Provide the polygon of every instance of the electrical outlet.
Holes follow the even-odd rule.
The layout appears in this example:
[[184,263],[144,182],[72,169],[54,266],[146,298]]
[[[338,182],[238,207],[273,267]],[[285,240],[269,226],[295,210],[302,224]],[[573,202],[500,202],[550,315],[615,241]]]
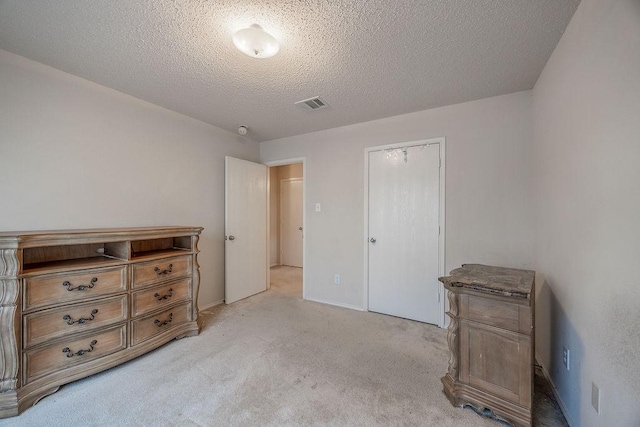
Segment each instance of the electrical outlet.
[[563,364],[565,367],[568,372],[570,369],[570,350],[565,346],[563,346]]
[[335,274],[334,277],[334,283],[336,284],[340,284],[341,282],[341,278],[339,274]]
[[594,383],[596,382],[592,382],[592,395],[591,399],[592,405],[595,410],[597,414],[600,414],[600,392],[599,387]]

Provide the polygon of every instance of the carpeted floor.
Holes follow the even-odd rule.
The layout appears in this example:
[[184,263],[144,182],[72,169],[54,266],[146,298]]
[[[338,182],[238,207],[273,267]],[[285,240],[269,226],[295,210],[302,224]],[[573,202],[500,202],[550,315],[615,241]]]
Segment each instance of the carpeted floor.
[[[272,269],[272,288],[268,291],[228,306],[222,305],[201,313],[204,328],[199,336],[171,342],[155,351],[116,368],[66,386],[17,417],[0,421],[0,426],[136,425],[141,426],[313,425],[347,425],[502,426],[499,422],[481,417],[469,409],[454,408],[443,395],[440,377],[446,372],[448,357],[445,331],[434,326],[378,314],[357,311],[301,300],[301,269],[281,267]],[[534,425],[543,426],[564,425],[552,410],[554,403],[551,398],[540,411],[544,416]]]

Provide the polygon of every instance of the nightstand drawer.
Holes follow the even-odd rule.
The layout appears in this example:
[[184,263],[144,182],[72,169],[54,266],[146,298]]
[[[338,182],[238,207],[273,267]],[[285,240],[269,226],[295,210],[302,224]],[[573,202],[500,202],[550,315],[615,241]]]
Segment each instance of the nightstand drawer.
[[132,293],[131,312],[131,316],[134,317],[141,315],[190,298],[191,283],[192,279],[187,277],[179,280],[138,292]]
[[24,281],[24,310],[26,311],[64,303],[93,298],[126,291],[126,266],[117,266],[119,267],[72,271],[70,272],[27,277]]
[[93,334],[85,334],[81,337],[76,337],[24,352],[24,382],[28,383],[43,376],[57,372],[61,369],[68,368],[85,363],[116,352],[126,348],[126,325],[124,324],[119,327],[104,331],[97,331]]
[[531,308],[527,306],[503,302],[503,301],[473,296],[463,296],[462,316],[472,321],[516,332],[527,334],[531,334]]
[[127,299],[125,295],[115,297],[104,299],[88,303],[76,304],[58,308],[45,310],[30,314],[24,316],[23,330],[24,338],[23,344],[25,348],[66,335],[88,331],[127,320]]
[[132,265],[132,284],[133,288],[137,288],[156,283],[172,279],[191,275],[192,271],[192,256],[188,255],[179,257],[167,258]]
[[131,331],[132,335],[131,344],[136,345],[154,336],[186,322],[190,320],[190,312],[191,302],[188,302],[137,320],[132,321]]

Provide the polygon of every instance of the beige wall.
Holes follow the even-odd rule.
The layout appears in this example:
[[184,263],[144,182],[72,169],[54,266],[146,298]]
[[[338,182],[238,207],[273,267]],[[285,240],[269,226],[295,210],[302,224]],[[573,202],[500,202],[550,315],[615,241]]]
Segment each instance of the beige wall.
[[279,265],[279,184],[278,171],[279,167],[270,167],[269,170],[269,223],[269,254],[270,266]]
[[[536,263],[539,291],[537,310],[537,352],[554,380],[574,426],[640,426],[640,279],[638,273],[640,262],[640,2],[636,0],[583,0],[533,90],[534,143],[533,147],[536,218]],[[596,381],[601,390],[601,414],[597,415],[591,406],[591,381]],[[571,352],[571,364],[569,372],[562,365],[562,346],[567,346]]]
[[269,168],[270,178],[270,256],[270,266],[280,265],[280,181],[284,179],[297,178],[303,178],[303,163],[297,163],[295,164],[271,167]]
[[4,51],[0,51],[0,184],[0,230],[20,230],[164,225],[192,225],[205,227],[200,243],[202,280],[199,301],[202,306],[224,299],[224,156],[229,155],[250,160],[258,160],[258,144],[228,132]]
[[303,178],[303,163],[295,163],[297,164],[285,165],[278,167],[279,175],[278,174],[279,180],[295,178]]
[[[370,122],[261,143],[261,161],[272,161],[290,158],[306,157],[306,229],[305,234],[306,254],[305,291],[308,298],[362,309],[364,302],[364,147],[442,136],[446,137],[446,266],[447,272],[465,262],[475,262],[516,267],[533,267],[533,258],[529,155],[531,140],[530,115],[530,91],[513,94],[383,119]],[[333,283],[334,274],[340,274],[342,278],[340,286]],[[322,212],[315,212],[315,203],[322,203]]]

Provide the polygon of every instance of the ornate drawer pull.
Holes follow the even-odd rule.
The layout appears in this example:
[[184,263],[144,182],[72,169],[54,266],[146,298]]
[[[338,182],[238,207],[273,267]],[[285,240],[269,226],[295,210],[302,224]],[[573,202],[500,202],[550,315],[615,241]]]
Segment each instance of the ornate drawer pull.
[[171,264],[170,263],[168,269],[162,270],[158,267],[155,267],[154,270],[157,274],[158,276],[165,275],[166,275],[172,272],[172,269],[173,265]]
[[168,299],[171,297],[172,297],[173,289],[169,289],[168,293],[163,296],[162,297],[159,293],[155,293],[154,296],[158,301],[160,301]]
[[94,346],[97,344],[97,340],[93,340],[90,344],[90,348],[88,349],[84,349],[80,350],[75,353],[74,353],[67,347],[61,350],[63,351],[61,352],[65,353],[68,358],[75,356],[73,355],[81,356],[85,354],[85,353],[89,353],[93,351],[94,350]]
[[74,288],[72,286],[70,282],[65,280],[62,284],[62,285],[67,288],[67,291],[73,291],[75,290],[82,291],[86,289],[90,289],[94,287],[99,278],[95,277],[91,279],[90,284],[86,285],[80,285]]
[[67,314],[63,316],[63,320],[66,320],[68,325],[72,325],[76,323],[82,324],[88,321],[91,321],[95,319],[95,315],[98,313],[98,309],[92,309],[90,317],[86,318],[81,318],[77,320],[72,320],[71,316]]
[[166,325],[172,322],[173,317],[173,313],[170,313],[168,319],[162,322],[160,320],[156,319],[154,322],[154,323],[157,327],[161,327]]

